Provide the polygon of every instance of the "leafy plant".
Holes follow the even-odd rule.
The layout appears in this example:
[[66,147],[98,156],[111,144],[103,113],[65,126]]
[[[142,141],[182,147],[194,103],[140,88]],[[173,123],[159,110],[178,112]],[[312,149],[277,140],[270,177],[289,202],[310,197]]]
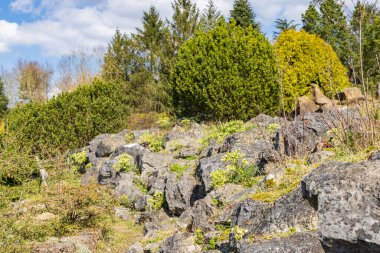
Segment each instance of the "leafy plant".
[[239,227],[240,226],[233,226],[235,227],[231,228],[231,232],[234,236],[234,238],[236,241],[240,241],[243,237],[248,231],[247,229]]
[[172,122],[170,118],[167,114],[161,114],[159,117],[158,121],[156,122],[160,128],[164,129],[168,129],[169,128],[172,126]]
[[224,123],[220,123],[213,126],[206,136],[202,138],[201,142],[205,145],[209,145],[210,141],[215,139],[217,143],[219,143],[223,142],[226,137],[233,134],[240,132],[243,132],[250,129],[244,125],[244,122],[239,120],[234,120]]
[[182,166],[179,164],[172,164],[170,167],[170,171],[174,173],[177,173],[177,178],[181,178],[183,174],[189,167],[188,165],[182,165]]
[[199,245],[203,244],[204,242],[204,235],[202,230],[201,229],[197,229],[195,235],[196,239],[195,237],[195,243]]
[[114,165],[113,167],[116,171],[123,172],[134,172],[138,175],[139,171],[134,162],[134,158],[128,154],[122,154],[117,157],[117,161]]
[[155,191],[152,197],[153,198],[148,199],[148,201],[149,205],[152,210],[157,211],[161,209],[164,205],[165,201],[165,197],[163,193],[164,192],[156,191]]
[[165,139],[164,137],[154,133],[146,132],[140,137],[139,144],[140,144],[147,147],[152,151],[154,152],[158,152],[164,149]]
[[83,150],[83,151],[72,154],[69,157],[69,159],[72,164],[73,169],[76,171],[85,172],[86,166],[88,162],[88,160],[87,155],[85,150]]

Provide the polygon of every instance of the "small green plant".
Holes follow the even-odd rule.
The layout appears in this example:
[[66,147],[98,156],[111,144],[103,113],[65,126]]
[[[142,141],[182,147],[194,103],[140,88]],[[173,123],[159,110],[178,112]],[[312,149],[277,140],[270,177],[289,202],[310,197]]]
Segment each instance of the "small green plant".
[[234,237],[234,238],[236,241],[240,241],[243,237],[248,231],[247,229],[239,227],[240,226],[235,226],[231,229],[231,233],[233,233]]
[[198,245],[204,244],[204,235],[202,230],[201,229],[197,229],[196,232],[195,244],[196,243]]
[[211,140],[215,139],[217,143],[222,143],[227,136],[240,132],[243,132],[249,130],[244,124],[244,122],[239,120],[234,120],[236,121],[232,121],[225,123],[218,124],[212,127],[210,131],[205,137],[201,139],[201,143],[204,145],[209,145]]
[[86,165],[88,161],[87,155],[85,150],[80,152],[76,153],[70,155],[69,158],[70,163],[71,161],[72,167],[75,171],[80,171],[82,172],[86,170],[84,169],[88,167]]
[[161,209],[164,205],[165,201],[165,197],[163,192],[157,191],[155,191],[152,197],[148,201],[149,205],[152,210],[157,211]]
[[123,194],[121,198],[121,203],[124,207],[128,208],[133,209],[133,207],[134,207],[132,202],[128,197],[127,195]]
[[280,125],[276,123],[271,123],[273,124],[269,124],[267,127],[268,132],[271,134],[275,133],[277,130],[281,128],[281,127]]
[[181,119],[181,123],[185,128],[189,128],[191,124],[191,120],[189,119],[183,119],[182,121]]
[[211,185],[216,189],[225,185],[228,183],[241,184],[246,187],[250,187],[255,184],[257,184],[257,180],[254,179],[258,175],[259,171],[257,166],[250,165],[246,159],[245,160],[245,155],[240,152],[240,150],[236,150],[229,153],[222,157],[222,161],[228,163],[225,170],[218,169],[218,170],[211,172],[210,176],[211,178]]
[[134,184],[142,193],[147,194],[148,192],[146,185],[143,184],[139,178],[134,178],[133,181]]
[[159,118],[157,122],[156,122],[161,129],[167,129],[171,127],[172,126],[172,122],[170,118],[167,114],[164,113],[164,114],[159,115]]
[[127,144],[128,143],[132,143],[134,141],[135,137],[133,132],[131,132],[126,134],[125,134],[124,138]]
[[189,167],[189,165],[185,164],[187,165],[182,165],[182,166],[179,164],[172,164],[170,167],[170,171],[174,173],[177,173],[177,178],[181,178],[183,174]]
[[139,144],[149,148],[150,150],[154,152],[158,152],[164,149],[165,139],[164,137],[157,134],[152,133],[148,132],[146,132],[140,137]]
[[205,248],[207,250],[213,250],[217,249],[217,242],[219,239],[219,237],[217,236],[213,236],[215,237],[211,238]]
[[222,207],[224,205],[223,201],[219,198],[213,198],[212,201],[212,203],[218,207]]
[[114,165],[113,167],[116,171],[123,172],[133,172],[137,173],[139,172],[136,166],[135,166],[133,157],[127,154],[122,154],[117,157],[117,161]]

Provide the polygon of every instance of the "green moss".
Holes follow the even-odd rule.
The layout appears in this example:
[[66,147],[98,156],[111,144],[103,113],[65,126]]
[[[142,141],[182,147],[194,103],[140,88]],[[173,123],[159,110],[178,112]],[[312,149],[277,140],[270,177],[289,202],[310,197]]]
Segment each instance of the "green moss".
[[269,124],[267,127],[268,132],[271,134],[275,133],[277,130],[281,128],[281,127],[280,125],[276,123],[271,123],[273,124]]

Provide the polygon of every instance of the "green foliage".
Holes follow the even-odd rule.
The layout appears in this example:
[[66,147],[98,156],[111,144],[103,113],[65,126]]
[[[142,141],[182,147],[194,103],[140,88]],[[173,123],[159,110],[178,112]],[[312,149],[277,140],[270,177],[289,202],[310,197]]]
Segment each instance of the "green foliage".
[[207,32],[208,31],[210,30],[214,27],[221,15],[221,13],[217,8],[214,3],[213,0],[209,0],[207,5],[202,14],[200,22],[202,29]]
[[134,158],[128,154],[122,154],[117,157],[117,162],[114,164],[113,168],[117,171],[122,172],[134,172],[139,175],[139,171],[134,162]]
[[9,100],[6,96],[5,93],[4,88],[4,84],[1,78],[0,79],[0,119],[6,111]]
[[278,86],[275,81],[276,73],[276,65],[272,47],[263,34],[250,27],[245,29],[232,23],[228,24],[221,18],[215,28],[208,32],[200,31],[180,48],[175,66],[171,76],[174,108],[179,116],[218,120],[247,119],[261,113],[273,114],[277,112],[279,103],[278,94]]
[[189,167],[188,165],[182,165],[182,166],[179,164],[172,164],[170,167],[170,171],[174,173],[177,173],[177,178],[181,178],[183,174]]
[[228,163],[225,170],[218,169],[210,173],[211,180],[211,184],[214,188],[218,188],[223,186],[228,183],[241,184],[246,187],[250,187],[258,182],[255,177],[259,174],[259,170],[257,166],[250,165],[244,157],[246,156],[239,151],[240,150],[236,150],[229,153],[222,157],[222,161]]
[[155,133],[146,132],[140,137],[139,144],[149,148],[150,150],[154,152],[158,152],[164,149],[165,139],[164,137],[160,135]]
[[135,137],[133,132],[129,132],[131,133],[127,133],[124,137],[125,141],[127,142],[125,143],[132,143],[134,141]]
[[73,169],[77,171],[85,171],[86,166],[88,162],[88,160],[87,156],[86,151],[83,151],[69,155],[69,159],[72,164]]
[[173,124],[170,118],[167,114],[166,115],[165,113],[160,115],[158,120],[157,122],[158,126],[162,129],[169,129]]
[[243,132],[249,129],[245,126],[243,121],[235,120],[224,123],[220,123],[213,126],[206,136],[202,138],[201,142],[205,145],[209,145],[211,140],[216,140],[217,143],[222,143],[227,136],[240,132]]
[[231,232],[232,234],[233,232],[234,238],[236,241],[240,241],[243,237],[248,231],[247,229],[239,227],[240,226],[233,226],[235,227],[231,228]]
[[277,130],[281,128],[281,127],[280,125],[276,123],[271,123],[273,124],[269,124],[267,127],[267,129],[271,135],[272,134],[275,133]]
[[164,206],[165,202],[165,198],[164,193],[159,191],[155,191],[151,199],[150,197],[148,200],[149,205],[152,210],[157,211],[161,209]]
[[129,112],[128,106],[126,104],[126,95],[123,84],[118,83],[95,80],[92,85],[83,85],[73,92],[61,94],[45,103],[32,102],[21,107],[14,109],[7,115],[10,135],[16,136],[20,145],[32,145],[33,152],[46,154],[57,150],[62,151],[70,149],[75,149],[84,146],[91,140],[100,133],[121,131],[126,125],[126,118]]
[[123,194],[121,198],[121,203],[123,206],[127,208],[132,209],[134,208],[133,204],[130,199],[129,199],[127,195]]
[[304,31],[298,32],[294,30],[290,30],[281,34],[277,40],[274,47],[276,52],[278,64],[282,75],[282,83],[283,87],[285,111],[289,112],[295,109],[294,99],[306,95],[310,92],[311,84],[315,84],[319,86],[326,96],[333,97],[338,92],[349,85],[347,71],[341,63],[332,48],[321,39]]
[[236,22],[236,24],[245,28],[251,26],[255,29],[259,29],[260,28],[260,24],[255,20],[255,16],[256,16],[252,9],[252,8],[249,3],[248,0],[234,0],[233,7],[233,8],[230,12],[231,19],[234,19]]
[[298,25],[293,23],[295,22],[294,20],[290,20],[290,21],[285,18],[286,19],[282,19],[278,18],[275,22],[275,27],[276,29],[273,34],[275,39],[283,32],[289,30],[295,30]]
[[200,245],[204,243],[204,235],[202,230],[201,229],[197,229],[195,235],[195,243],[198,245]]

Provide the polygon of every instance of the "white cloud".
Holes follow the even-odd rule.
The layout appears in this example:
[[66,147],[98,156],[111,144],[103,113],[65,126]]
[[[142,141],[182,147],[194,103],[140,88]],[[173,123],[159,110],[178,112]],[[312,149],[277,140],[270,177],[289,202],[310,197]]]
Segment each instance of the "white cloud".
[[[136,27],[140,27],[143,11],[148,9],[150,5],[155,5],[161,14],[162,19],[171,18],[171,0],[53,0],[15,0],[10,5],[11,10],[25,13],[38,14],[39,20],[18,24],[0,20],[0,53],[8,51],[14,46],[39,46],[45,54],[53,56],[63,55],[78,47],[94,47],[108,43],[117,27],[122,31],[127,33],[134,32]],[[263,25],[263,30],[270,33],[276,18],[280,17],[295,20],[300,23],[302,14],[308,6],[309,0],[249,0],[259,20]],[[224,16],[228,17],[234,0],[213,0]],[[206,7],[208,0],[194,0],[201,11]]]

